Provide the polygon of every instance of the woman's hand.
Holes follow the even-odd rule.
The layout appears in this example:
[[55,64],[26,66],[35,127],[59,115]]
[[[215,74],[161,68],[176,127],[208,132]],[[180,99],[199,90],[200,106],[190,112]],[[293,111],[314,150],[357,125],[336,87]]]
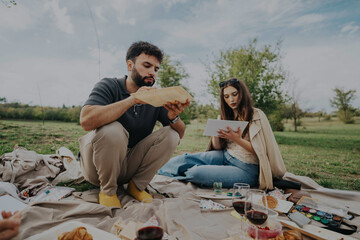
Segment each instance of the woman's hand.
[[20,222],[21,222],[21,214],[16,212],[15,212],[14,216],[11,212],[2,211],[1,213],[3,218],[4,219],[0,220],[0,240],[6,240],[10,239],[18,234]]
[[251,142],[246,140],[242,138],[242,133],[240,126],[235,133],[230,127],[227,127],[227,130],[229,131],[219,130],[218,133],[219,133],[218,137],[228,139],[239,145],[248,151],[252,153],[256,154],[254,149],[252,146]]
[[232,130],[228,125],[227,127],[227,131],[221,129],[216,132],[219,134],[218,137],[228,139],[234,142],[238,142],[236,141],[242,138],[242,132],[240,127],[239,126],[236,132]]

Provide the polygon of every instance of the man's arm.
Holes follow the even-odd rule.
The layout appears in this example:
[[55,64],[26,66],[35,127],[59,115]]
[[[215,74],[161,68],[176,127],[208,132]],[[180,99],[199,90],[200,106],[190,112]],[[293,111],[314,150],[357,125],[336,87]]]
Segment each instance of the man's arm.
[[176,131],[177,131],[180,137],[181,140],[184,135],[185,131],[185,124],[180,118],[180,116],[178,120],[175,124],[174,124],[170,122],[170,127],[174,129]]
[[125,99],[105,106],[99,105],[87,105],[82,108],[80,115],[80,124],[85,131],[89,131],[105,125],[114,121],[121,117],[126,111],[136,103],[134,98],[131,96]]

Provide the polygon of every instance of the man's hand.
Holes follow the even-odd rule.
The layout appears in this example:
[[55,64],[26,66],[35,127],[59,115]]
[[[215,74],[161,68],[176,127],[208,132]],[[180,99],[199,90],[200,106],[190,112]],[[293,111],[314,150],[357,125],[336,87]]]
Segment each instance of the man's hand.
[[234,132],[228,125],[227,127],[227,131],[221,129],[216,132],[219,134],[218,137],[228,139],[234,142],[237,140],[242,138],[242,132],[240,127],[238,128],[236,132]]
[[170,120],[174,119],[174,118],[182,113],[186,107],[190,105],[190,102],[188,98],[185,103],[180,103],[179,101],[175,101],[175,103],[172,103],[168,102],[168,103],[163,105],[168,111],[168,117]]
[[21,214],[15,212],[14,216],[11,212],[2,211],[1,213],[3,218],[4,219],[0,220],[0,240],[6,240],[10,239],[18,234],[20,224],[21,220]]
[[[156,89],[156,87],[150,87],[144,86],[140,88],[136,91],[136,93],[140,93],[146,91],[150,91]],[[140,100],[141,99],[134,98],[134,104],[149,104]]]

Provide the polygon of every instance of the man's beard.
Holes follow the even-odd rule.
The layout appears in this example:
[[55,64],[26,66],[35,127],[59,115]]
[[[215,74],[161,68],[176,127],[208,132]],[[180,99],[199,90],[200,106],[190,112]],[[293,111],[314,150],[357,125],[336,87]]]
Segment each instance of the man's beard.
[[[151,76],[142,77],[138,72],[134,66],[131,76],[131,77],[138,87],[147,86],[151,86],[155,83],[155,79]],[[153,82],[145,82],[145,78],[146,79],[148,78],[152,78],[153,80]]]

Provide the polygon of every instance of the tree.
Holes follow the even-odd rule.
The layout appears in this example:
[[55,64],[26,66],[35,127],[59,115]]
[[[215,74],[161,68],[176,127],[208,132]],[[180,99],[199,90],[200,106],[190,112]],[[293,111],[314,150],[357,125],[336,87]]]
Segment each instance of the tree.
[[7,1],[8,0],[4,0],[0,1],[8,8],[11,8],[12,6],[16,6],[17,4],[15,0],[11,0]]
[[181,86],[185,88],[183,89],[188,89],[181,82],[181,80],[183,80],[189,77],[188,73],[186,71],[182,65],[180,61],[171,61],[169,56],[165,55],[160,67],[158,74],[158,78],[157,82],[162,88],[174,86]]
[[291,117],[293,120],[294,131],[297,132],[297,126],[299,126],[301,125],[300,118],[304,116],[305,112],[299,107],[300,96],[301,92],[300,92],[298,87],[297,86],[298,81],[296,79],[292,79],[292,81],[289,81],[289,88],[288,93],[290,106],[289,104],[288,108],[290,112],[291,116]]
[[271,114],[278,110],[282,103],[284,102],[285,96],[281,88],[287,77],[287,72],[283,70],[280,60],[281,60],[281,56],[280,51],[281,45],[280,41],[276,43],[275,48],[270,45],[266,45],[261,48],[257,48],[257,40],[256,38],[250,41],[249,46],[243,46],[239,48],[229,49],[225,51],[220,51],[220,55],[210,64],[205,64],[210,78],[208,85],[209,92],[217,99],[219,95],[219,83],[231,77],[235,77],[244,81],[248,88],[254,101],[254,105],[262,110],[267,114]]
[[336,88],[332,90],[335,92],[335,96],[330,100],[331,106],[337,109],[337,114],[340,120],[347,124],[350,123],[354,123],[354,115],[355,109],[351,104],[351,102],[355,97],[356,90],[352,90],[346,91],[344,89],[340,88]]
[[323,109],[321,110],[316,112],[315,114],[318,118],[318,122],[322,121],[321,120],[321,118],[325,118],[325,117],[327,114],[325,110]]
[[3,102],[3,103],[7,103],[7,99],[4,97],[0,97],[0,103]]

